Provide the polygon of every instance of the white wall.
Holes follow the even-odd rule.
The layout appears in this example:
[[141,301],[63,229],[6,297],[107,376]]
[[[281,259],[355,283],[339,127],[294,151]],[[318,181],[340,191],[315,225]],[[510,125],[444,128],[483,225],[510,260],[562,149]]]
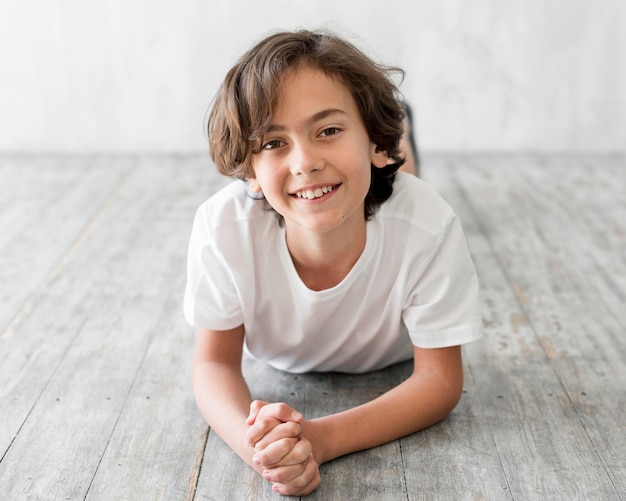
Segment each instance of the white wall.
[[195,152],[205,150],[203,118],[219,82],[236,57],[268,31],[283,28],[327,26],[336,29],[383,62],[403,66],[408,74],[402,89],[418,112],[419,141],[425,150],[464,151],[626,151],[626,35],[625,2],[621,0],[321,0],[311,1],[279,0],[0,0],[0,152]]

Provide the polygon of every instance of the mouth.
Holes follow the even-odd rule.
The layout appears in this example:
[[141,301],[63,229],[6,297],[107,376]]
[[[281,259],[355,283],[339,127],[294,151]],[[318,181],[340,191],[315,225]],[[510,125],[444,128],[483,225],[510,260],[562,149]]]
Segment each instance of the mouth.
[[295,192],[292,196],[299,199],[306,199],[311,200],[323,197],[325,195],[335,190],[339,185],[328,185],[324,186],[321,186],[314,189],[306,189],[299,191]]

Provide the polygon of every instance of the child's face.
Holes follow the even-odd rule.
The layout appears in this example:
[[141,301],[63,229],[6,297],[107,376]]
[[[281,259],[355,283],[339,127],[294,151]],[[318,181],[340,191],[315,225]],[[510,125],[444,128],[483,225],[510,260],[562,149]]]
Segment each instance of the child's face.
[[297,227],[320,233],[342,228],[347,224],[365,225],[364,200],[370,185],[370,164],[383,168],[387,163],[387,152],[380,152],[370,140],[357,105],[347,87],[314,68],[302,67],[285,75],[278,101],[273,113],[272,123],[263,140],[260,151],[251,156],[255,177],[248,181],[252,191],[262,191],[267,201],[284,219],[287,230]]

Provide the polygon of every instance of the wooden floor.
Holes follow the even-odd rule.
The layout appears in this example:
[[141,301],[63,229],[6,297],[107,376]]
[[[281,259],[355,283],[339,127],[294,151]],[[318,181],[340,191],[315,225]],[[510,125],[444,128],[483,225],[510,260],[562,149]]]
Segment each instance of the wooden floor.
[[[196,409],[190,389],[189,372],[194,335],[181,316],[187,238],[196,206],[226,181],[215,175],[205,157],[104,158],[100,157],[0,157],[0,500],[259,500],[280,498],[210,432]],[[461,402],[450,417],[436,427],[381,447],[341,458],[322,466],[322,484],[311,500],[615,500],[626,499],[626,156],[539,156],[426,156],[423,178],[435,185],[461,216],[483,289],[485,339],[465,347],[466,388]],[[289,402],[311,418],[372,399],[408,375],[408,364],[357,377],[334,374],[289,375],[246,361],[245,368],[255,397]]]

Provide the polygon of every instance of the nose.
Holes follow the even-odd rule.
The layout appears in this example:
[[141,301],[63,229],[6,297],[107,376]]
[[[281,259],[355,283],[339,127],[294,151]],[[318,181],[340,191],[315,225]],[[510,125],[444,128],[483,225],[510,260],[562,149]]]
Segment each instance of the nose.
[[305,175],[323,169],[324,165],[324,160],[317,146],[311,141],[302,140],[294,143],[292,147],[291,162],[291,171],[293,175]]

